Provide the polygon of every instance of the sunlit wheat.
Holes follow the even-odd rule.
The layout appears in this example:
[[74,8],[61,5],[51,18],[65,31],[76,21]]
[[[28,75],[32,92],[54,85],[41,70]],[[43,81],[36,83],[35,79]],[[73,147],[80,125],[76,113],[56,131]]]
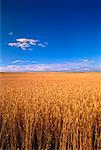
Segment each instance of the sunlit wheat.
[[101,150],[101,108],[100,73],[20,73],[18,74],[1,74],[0,77],[0,144],[1,150],[63,150]]

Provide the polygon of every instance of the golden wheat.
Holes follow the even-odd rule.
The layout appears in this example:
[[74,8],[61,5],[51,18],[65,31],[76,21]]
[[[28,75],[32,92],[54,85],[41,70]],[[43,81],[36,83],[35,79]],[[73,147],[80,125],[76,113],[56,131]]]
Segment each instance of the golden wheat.
[[100,77],[100,73],[19,73],[13,74],[5,73],[0,75],[0,146],[1,150],[101,150],[101,98],[100,83],[101,79]]

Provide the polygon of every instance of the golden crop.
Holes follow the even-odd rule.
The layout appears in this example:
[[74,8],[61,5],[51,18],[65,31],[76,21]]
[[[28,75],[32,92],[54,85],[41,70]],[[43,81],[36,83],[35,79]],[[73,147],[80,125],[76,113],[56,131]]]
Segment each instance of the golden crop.
[[6,73],[0,75],[0,146],[1,150],[101,150],[101,98],[100,83],[101,79],[100,77],[100,73],[15,73],[10,74]]

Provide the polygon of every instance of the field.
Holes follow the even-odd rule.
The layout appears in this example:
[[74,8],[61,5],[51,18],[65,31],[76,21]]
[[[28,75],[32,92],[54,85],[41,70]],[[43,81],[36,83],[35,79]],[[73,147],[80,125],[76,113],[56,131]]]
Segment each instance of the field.
[[1,150],[101,150],[101,89],[101,77],[100,73],[43,73],[1,73],[0,76],[0,146]]

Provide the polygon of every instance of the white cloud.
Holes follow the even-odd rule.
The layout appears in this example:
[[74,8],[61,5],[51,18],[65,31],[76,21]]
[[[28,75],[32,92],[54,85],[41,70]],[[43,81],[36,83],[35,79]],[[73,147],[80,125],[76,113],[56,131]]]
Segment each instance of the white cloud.
[[9,46],[16,46],[17,48],[18,44],[19,43],[8,43]]
[[24,38],[20,38],[15,40],[18,42],[19,42],[23,43],[24,41],[24,43],[29,42],[30,44],[39,42],[39,40],[31,39]]
[[28,71],[26,72],[35,71],[64,71],[71,72],[86,71],[96,71],[101,70],[100,66],[97,63],[96,65],[92,63],[91,64],[84,62],[85,63],[75,62],[77,61],[73,62],[60,63],[46,64],[38,64],[34,63],[36,64],[24,65],[11,65],[0,67],[0,71],[5,72],[24,72]]
[[25,50],[31,46],[27,43],[23,42],[24,43],[18,43],[18,46],[16,47],[23,49],[21,50]]
[[9,46],[14,47],[21,48],[19,49],[26,50],[32,50],[32,48],[30,47],[34,46],[38,46],[43,47],[43,48],[47,46],[46,42],[43,42],[43,43],[38,40],[25,38],[18,38],[20,39],[16,39],[16,42],[12,42],[8,43]]

